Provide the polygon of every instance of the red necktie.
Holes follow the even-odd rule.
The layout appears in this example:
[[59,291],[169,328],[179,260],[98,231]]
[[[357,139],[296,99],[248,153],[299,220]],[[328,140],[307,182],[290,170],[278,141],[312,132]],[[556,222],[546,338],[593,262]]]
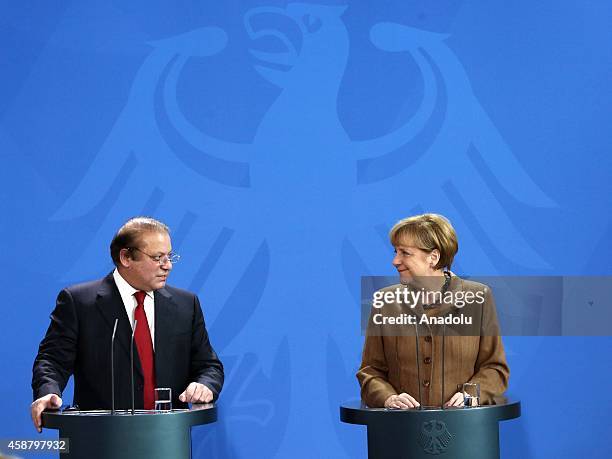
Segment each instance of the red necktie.
[[136,327],[135,338],[136,346],[140,360],[144,378],[144,409],[154,409],[154,395],[155,379],[154,356],[152,341],[147,319],[144,308],[144,301],[146,294],[144,291],[138,291],[134,293],[137,302],[137,306],[134,313],[134,319],[138,322]]

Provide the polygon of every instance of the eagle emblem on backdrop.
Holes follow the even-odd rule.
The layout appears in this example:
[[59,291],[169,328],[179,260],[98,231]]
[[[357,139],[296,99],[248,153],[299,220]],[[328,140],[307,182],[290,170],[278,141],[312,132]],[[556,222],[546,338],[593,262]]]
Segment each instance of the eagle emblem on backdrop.
[[[418,211],[433,209],[451,218],[471,256],[464,269],[476,266],[482,272],[496,273],[490,246],[482,243],[481,234],[495,234],[494,251],[517,263],[537,269],[547,264],[522,236],[491,188],[492,183],[526,205],[551,208],[554,204],[524,170],[476,98],[461,62],[445,42],[447,35],[399,23],[381,22],[369,26],[369,44],[382,56],[400,55],[410,64],[420,97],[414,109],[393,129],[377,138],[354,140],[338,115],[338,101],[351,49],[351,33],[343,19],[347,6],[292,2],[283,7],[256,6],[243,13],[241,30],[206,26],[149,42],[150,52],[135,75],[125,106],[81,182],[53,217],[58,221],[96,214],[98,230],[64,278],[72,280],[99,274],[91,270],[118,223],[135,214],[148,214],[164,220],[173,230],[173,247],[187,260],[175,269],[172,281],[202,294],[209,330],[228,370],[222,401],[228,409],[216,432],[195,443],[193,448],[225,454],[224,432],[246,425],[249,449],[272,457],[281,447],[282,431],[297,431],[298,382],[312,378],[312,400],[328,400],[331,414],[337,412],[337,401],[355,390],[352,370],[343,370],[356,355],[343,355],[336,341],[352,338],[359,329],[357,281],[360,275],[387,273],[391,256],[384,234],[396,219]],[[208,102],[201,97],[210,69],[236,47],[248,51],[251,76],[266,84],[270,98],[259,107],[261,114],[248,139],[232,140],[213,135],[206,128],[206,116],[198,117]],[[351,323],[334,314],[324,320],[315,305],[334,305],[355,318]],[[444,444],[444,435],[431,432],[431,449]],[[307,274],[317,281],[316,289],[299,281]],[[325,224],[330,217],[339,222],[352,222],[343,228]],[[327,428],[333,433],[337,422],[330,416]],[[377,104],[376,100],[360,100],[361,104]],[[328,356],[315,362],[311,355]],[[225,84],[237,77],[231,73]]]

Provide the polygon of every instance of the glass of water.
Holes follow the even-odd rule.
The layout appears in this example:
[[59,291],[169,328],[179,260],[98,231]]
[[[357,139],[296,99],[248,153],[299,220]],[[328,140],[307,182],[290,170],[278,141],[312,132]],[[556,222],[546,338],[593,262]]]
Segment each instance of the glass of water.
[[462,391],[463,392],[464,406],[467,407],[475,407],[480,405],[480,385],[477,383],[464,383]]
[[172,392],[171,388],[154,388],[155,402],[155,411],[172,411]]

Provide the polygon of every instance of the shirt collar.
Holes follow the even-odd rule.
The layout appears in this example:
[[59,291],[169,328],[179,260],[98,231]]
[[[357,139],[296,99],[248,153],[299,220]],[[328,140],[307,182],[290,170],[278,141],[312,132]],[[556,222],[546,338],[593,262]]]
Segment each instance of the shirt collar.
[[[132,286],[122,277],[117,268],[113,272],[113,277],[118,288],[121,293],[127,296],[133,296],[135,292],[140,291]],[[144,293],[151,298],[154,298],[152,290]]]

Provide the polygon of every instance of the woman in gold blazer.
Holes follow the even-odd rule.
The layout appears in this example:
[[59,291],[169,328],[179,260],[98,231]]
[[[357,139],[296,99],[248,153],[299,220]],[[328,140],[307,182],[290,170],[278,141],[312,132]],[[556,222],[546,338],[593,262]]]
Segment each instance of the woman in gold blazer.
[[[468,296],[482,300],[457,306],[457,301],[429,304],[425,301],[415,302],[411,311],[419,324],[404,329],[412,332],[418,326],[418,354],[415,333],[394,332],[392,327],[373,324],[372,319],[377,310],[373,309],[364,346],[361,365],[357,375],[361,388],[362,400],[370,407],[405,409],[422,406],[461,406],[463,402],[461,387],[465,382],[479,383],[481,392],[480,404],[490,404],[507,389],[509,373],[498,325],[492,293],[486,285],[462,279],[449,272],[458,247],[456,233],[448,220],[437,214],[425,214],[401,220],[390,230],[390,240],[395,249],[393,263],[400,275],[401,286],[390,286],[378,292],[380,298],[387,292],[394,292],[400,288],[425,291],[437,291],[446,298],[458,298]],[[445,317],[454,313],[473,317],[473,324],[456,334],[457,326],[440,333],[440,326],[418,321],[420,317]],[[402,305],[394,302],[385,305],[385,316],[393,315],[393,311],[402,311]],[[444,348],[444,393],[442,394],[442,352]]]

